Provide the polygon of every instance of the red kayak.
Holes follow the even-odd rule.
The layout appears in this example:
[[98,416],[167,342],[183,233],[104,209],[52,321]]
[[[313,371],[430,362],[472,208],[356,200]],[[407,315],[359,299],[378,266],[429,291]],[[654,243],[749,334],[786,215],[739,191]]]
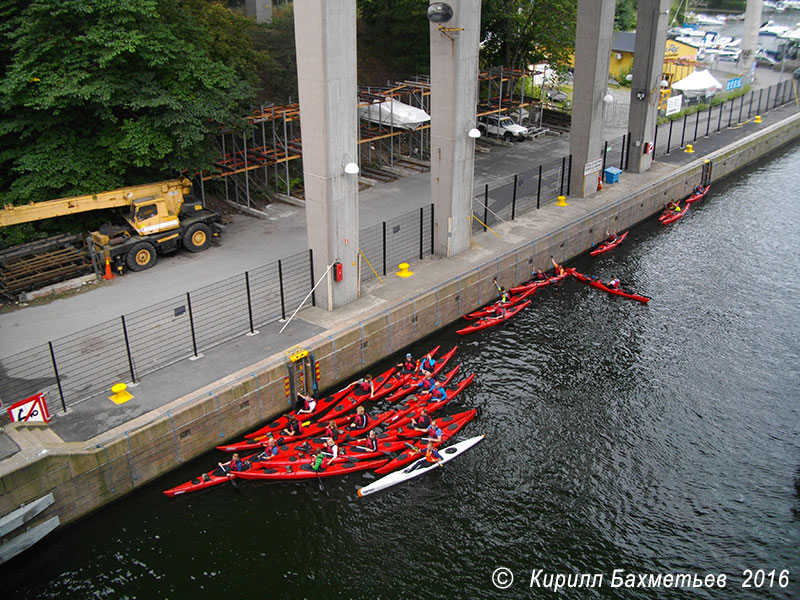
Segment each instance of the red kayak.
[[[416,394],[417,398],[428,396],[427,392],[418,392],[421,388],[417,385],[423,380],[420,378],[416,378],[411,380],[402,386],[386,399],[390,402],[396,402],[410,394]],[[457,365],[446,374],[436,380],[440,380],[443,386],[447,386],[460,369],[460,365]]]
[[531,300],[527,300],[520,304],[507,310],[505,316],[501,317],[484,317],[482,320],[474,321],[468,326],[456,331],[457,334],[462,335],[485,329],[506,321],[531,304]]
[[531,286],[519,294],[511,296],[507,303],[496,302],[490,305],[463,316],[464,319],[471,320],[475,320],[494,315],[496,308],[501,306],[501,304],[507,309],[512,307],[518,304],[533,294],[539,286]]
[[[418,384],[425,378],[420,374],[415,374],[410,379],[391,394],[387,399],[390,402],[396,402],[409,394],[414,393],[418,388]],[[440,373],[450,360],[455,353],[457,346],[452,349],[441,358],[437,360],[433,370],[431,373],[434,378]],[[459,367],[456,368],[443,377],[443,386],[447,384],[457,372]]]
[[263,469],[238,472],[233,476],[238,479],[279,480],[299,480],[320,477],[328,477],[374,469],[387,463],[387,458],[371,460],[356,461],[350,460],[345,462],[331,464],[317,471],[312,470],[311,464],[305,463],[301,464],[296,467],[289,465],[281,467],[268,467]]
[[532,280],[519,286],[512,287],[510,291],[511,294],[516,294],[521,293],[532,287],[535,289],[548,285],[557,283],[562,281],[568,276],[568,272],[563,273],[565,274],[551,276],[544,280]]
[[690,204],[697,201],[701,200],[707,194],[710,189],[710,185],[706,185],[701,191],[696,191],[685,200],[687,204]]
[[604,241],[596,248],[590,252],[590,256],[596,256],[602,254],[611,250],[615,248],[624,241],[627,236],[629,232],[627,231],[622,234],[618,236],[614,241]]
[[573,270],[571,273],[577,279],[591,286],[611,294],[616,295],[638,301],[646,304],[651,298],[646,296],[628,293],[620,289],[607,286],[601,280],[584,275]]
[[[688,212],[690,204],[688,203],[684,203],[684,207],[681,208],[680,212],[677,212],[671,209],[667,209],[660,215],[658,219],[663,225],[667,225],[672,223],[680,219]],[[680,203],[678,203],[678,204],[680,208]]]
[[[478,410],[472,409],[452,416],[451,422],[447,424],[442,423],[443,419],[437,419],[437,423],[442,431],[442,438],[440,442],[433,443],[436,448],[449,439],[459,431],[476,416]],[[422,454],[409,449],[402,452],[394,458],[378,468],[374,469],[376,474],[385,474],[393,471],[419,458]],[[422,440],[415,443],[414,447],[423,452],[427,444],[427,440]]]
[[417,404],[400,418],[393,421],[386,426],[386,433],[388,434],[410,424],[411,420],[418,417],[423,408],[430,414],[431,414],[446,404],[473,382],[476,374],[472,373],[466,378],[454,386],[446,389],[447,398],[437,401],[430,401],[430,394],[421,395]]

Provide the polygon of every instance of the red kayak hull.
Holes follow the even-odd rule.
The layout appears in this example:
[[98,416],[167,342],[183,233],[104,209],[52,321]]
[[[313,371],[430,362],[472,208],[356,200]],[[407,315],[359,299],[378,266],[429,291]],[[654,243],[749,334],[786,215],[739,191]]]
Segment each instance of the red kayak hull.
[[468,327],[457,330],[456,333],[460,335],[465,335],[474,332],[482,330],[507,321],[530,304],[531,300],[527,300],[522,303],[507,310],[505,317],[488,317],[477,321],[473,321]]
[[285,466],[280,468],[270,467],[259,470],[252,470],[235,473],[235,478],[240,479],[269,480],[285,481],[309,479],[319,477],[329,477],[374,469],[386,464],[387,458],[373,460],[351,461],[329,465],[324,470],[314,471],[309,464],[300,464],[296,469],[292,466]]
[[[519,304],[533,294],[539,286],[532,286],[520,292],[520,294],[511,296],[509,301],[503,305],[508,309]],[[493,315],[495,308],[501,304],[500,302],[495,302],[495,303],[463,316],[464,319],[471,320],[475,320]]]
[[608,287],[602,282],[573,270],[571,273],[575,278],[595,288],[606,292],[610,294],[630,299],[644,303],[648,303],[651,298],[646,296],[628,293],[623,290]]
[[611,250],[615,248],[623,242],[630,232],[627,231],[622,234],[618,236],[616,240],[612,242],[608,241],[603,242],[595,249],[590,252],[590,256],[596,256],[602,254]]
[[701,200],[707,194],[710,189],[710,185],[706,185],[701,192],[695,192],[685,199],[686,203],[689,204]]
[[662,214],[658,219],[663,225],[667,225],[672,223],[682,218],[688,211],[690,204],[684,203],[684,207],[681,207],[681,211],[676,213],[675,211],[671,210],[665,210]]

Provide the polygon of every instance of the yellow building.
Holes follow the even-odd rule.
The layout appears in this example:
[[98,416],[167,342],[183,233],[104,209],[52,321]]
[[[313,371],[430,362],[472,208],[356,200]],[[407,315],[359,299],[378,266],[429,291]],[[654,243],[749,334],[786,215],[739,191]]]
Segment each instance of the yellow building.
[[[665,47],[663,74],[670,83],[680,80],[692,73],[695,69],[695,65],[698,47],[671,39],[667,39]],[[612,50],[609,65],[609,76],[620,82],[624,82],[628,74],[632,73],[634,56],[635,38],[636,32],[616,32],[612,44]]]

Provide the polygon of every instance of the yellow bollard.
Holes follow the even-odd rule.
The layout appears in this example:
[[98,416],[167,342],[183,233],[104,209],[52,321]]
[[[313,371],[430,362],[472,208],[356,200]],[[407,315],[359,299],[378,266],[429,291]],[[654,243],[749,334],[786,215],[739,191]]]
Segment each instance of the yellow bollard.
[[756,115],[754,118],[754,123],[761,123],[761,117],[760,115]]
[[112,394],[109,398],[112,402],[119,405],[124,403],[135,397],[127,391],[127,385],[124,383],[117,383],[112,386],[111,390]]
[[409,263],[402,263],[398,265],[400,270],[395,274],[399,277],[406,278],[412,276],[414,273],[409,270]]
[[568,206],[565,196],[561,195],[559,196],[558,197],[557,202],[554,204],[557,206]]
[[684,150],[685,153],[694,153],[693,146],[692,144],[687,144],[685,149]]

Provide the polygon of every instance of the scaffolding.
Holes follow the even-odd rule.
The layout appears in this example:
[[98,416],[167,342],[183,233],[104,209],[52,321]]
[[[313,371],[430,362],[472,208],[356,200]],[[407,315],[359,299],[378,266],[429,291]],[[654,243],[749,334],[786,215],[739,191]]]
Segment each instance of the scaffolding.
[[[199,173],[201,194],[205,194],[204,183],[210,181],[218,181],[225,201],[246,211],[259,213],[253,205],[254,197],[263,197],[268,188],[286,196],[303,197],[301,165],[291,162],[302,158],[299,104],[290,102],[286,105],[263,105],[251,114],[241,128],[221,131],[215,139],[215,148],[218,153],[214,171]],[[428,170],[430,158],[430,123],[425,123],[413,129],[398,127],[391,112],[387,120],[359,120],[357,161],[361,170],[362,180],[391,181],[403,172]],[[497,67],[481,71],[478,76],[479,100],[475,115],[480,116],[519,110],[519,121],[523,116],[522,108],[528,109],[528,121],[540,100],[525,96],[525,85],[520,82],[531,74],[522,70]],[[384,86],[362,86],[358,88],[357,107],[364,108],[376,102],[395,100],[430,113],[430,78],[422,75]]]

